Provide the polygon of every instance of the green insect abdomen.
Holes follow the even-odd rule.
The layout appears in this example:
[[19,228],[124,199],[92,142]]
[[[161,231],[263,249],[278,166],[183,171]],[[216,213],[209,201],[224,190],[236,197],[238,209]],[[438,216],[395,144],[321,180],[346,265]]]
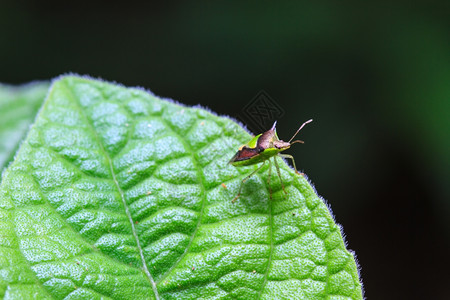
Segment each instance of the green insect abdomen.
[[264,150],[258,154],[250,158],[244,160],[234,161],[230,163],[234,166],[247,166],[257,164],[263,162],[268,159],[276,155],[280,152],[284,150],[281,149],[271,148]]

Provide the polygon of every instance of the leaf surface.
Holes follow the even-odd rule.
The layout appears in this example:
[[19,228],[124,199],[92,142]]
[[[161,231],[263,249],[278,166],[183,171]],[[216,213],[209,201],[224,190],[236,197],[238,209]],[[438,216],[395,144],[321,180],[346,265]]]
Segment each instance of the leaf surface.
[[235,204],[231,203],[239,188],[241,179],[254,170],[256,166],[236,168],[227,163],[237,148],[250,139],[250,135],[234,122],[201,109],[185,107],[156,97],[144,91],[78,77],[61,77],[53,83],[45,103],[14,161],[4,174],[0,192],[0,295],[7,299],[363,299],[354,257],[345,247],[340,231],[326,207],[305,178],[296,174],[280,159],[282,178],[288,192],[285,196],[277,176],[272,176],[271,186],[273,197],[269,195],[267,166],[245,183],[242,195]]
[[49,84],[45,82],[33,83],[17,87],[0,84],[0,175],[2,171],[13,158],[15,153],[34,119],[39,108],[42,104],[48,89]]

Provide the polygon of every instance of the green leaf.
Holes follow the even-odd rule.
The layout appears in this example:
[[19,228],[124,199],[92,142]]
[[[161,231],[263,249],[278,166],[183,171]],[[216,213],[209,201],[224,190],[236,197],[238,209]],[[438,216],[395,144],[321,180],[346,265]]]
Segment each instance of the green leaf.
[[14,155],[23,139],[28,131],[29,127],[33,121],[39,108],[42,104],[49,86],[48,82],[37,82],[17,87],[0,84],[0,174],[7,165],[13,159]]
[[272,176],[272,200],[268,192],[266,168],[245,183],[242,195],[234,205],[231,201],[239,189],[241,179],[257,166],[236,168],[227,163],[239,146],[250,139],[250,135],[234,122],[201,109],[185,107],[156,97],[146,92],[79,77],[63,77],[53,83],[44,105],[14,161],[4,174],[0,192],[0,295],[7,299],[325,299],[363,299],[354,257],[345,247],[339,228],[334,222],[327,208],[304,177],[297,175],[280,160],[282,177],[287,191],[285,195],[276,176]]

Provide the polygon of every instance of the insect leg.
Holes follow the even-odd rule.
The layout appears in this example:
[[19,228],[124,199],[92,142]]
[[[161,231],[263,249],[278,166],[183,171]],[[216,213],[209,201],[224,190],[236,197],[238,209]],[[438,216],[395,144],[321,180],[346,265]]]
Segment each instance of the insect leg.
[[297,170],[294,158],[292,155],[287,154],[283,154],[279,153],[278,156],[285,158],[288,158],[292,160],[293,166],[296,173],[297,174],[299,174],[300,176],[300,174]]
[[272,198],[272,190],[270,182],[271,182],[271,176],[272,164],[270,159],[268,159],[269,165],[268,179],[267,180],[268,186],[270,197],[271,200]]
[[257,172],[265,165],[265,160],[260,167],[259,167],[247,176],[241,181],[241,183],[238,194],[236,196],[232,201],[233,204],[239,197],[240,197],[243,186],[243,185],[245,182],[247,180]]
[[280,181],[282,188],[286,195],[287,193],[286,191],[282,180],[280,171],[278,163],[276,159],[276,157],[274,157],[274,160],[275,164],[279,179],[280,179]]

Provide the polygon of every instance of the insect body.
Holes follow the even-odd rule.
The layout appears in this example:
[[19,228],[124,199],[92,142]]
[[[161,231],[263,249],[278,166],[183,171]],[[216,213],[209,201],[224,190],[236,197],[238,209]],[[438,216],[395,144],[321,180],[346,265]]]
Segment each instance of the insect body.
[[[270,184],[271,172],[271,158],[277,156],[292,159],[293,165],[296,173],[298,174],[293,156],[279,153],[286,150],[294,143],[304,143],[300,140],[296,140],[291,142],[298,133],[304,126],[312,121],[312,119],[303,123],[288,142],[279,139],[276,132],[276,121],[273,125],[272,128],[265,132],[256,136],[245,145],[241,146],[237,152],[229,162],[231,164],[236,167],[243,166],[247,166],[262,163],[262,165],[242,180],[238,194],[232,201],[234,203],[240,196],[244,182],[261,169],[268,160],[269,166],[268,184],[271,196]],[[284,192],[286,193],[281,178],[280,170],[276,159],[274,159],[275,166]]]

